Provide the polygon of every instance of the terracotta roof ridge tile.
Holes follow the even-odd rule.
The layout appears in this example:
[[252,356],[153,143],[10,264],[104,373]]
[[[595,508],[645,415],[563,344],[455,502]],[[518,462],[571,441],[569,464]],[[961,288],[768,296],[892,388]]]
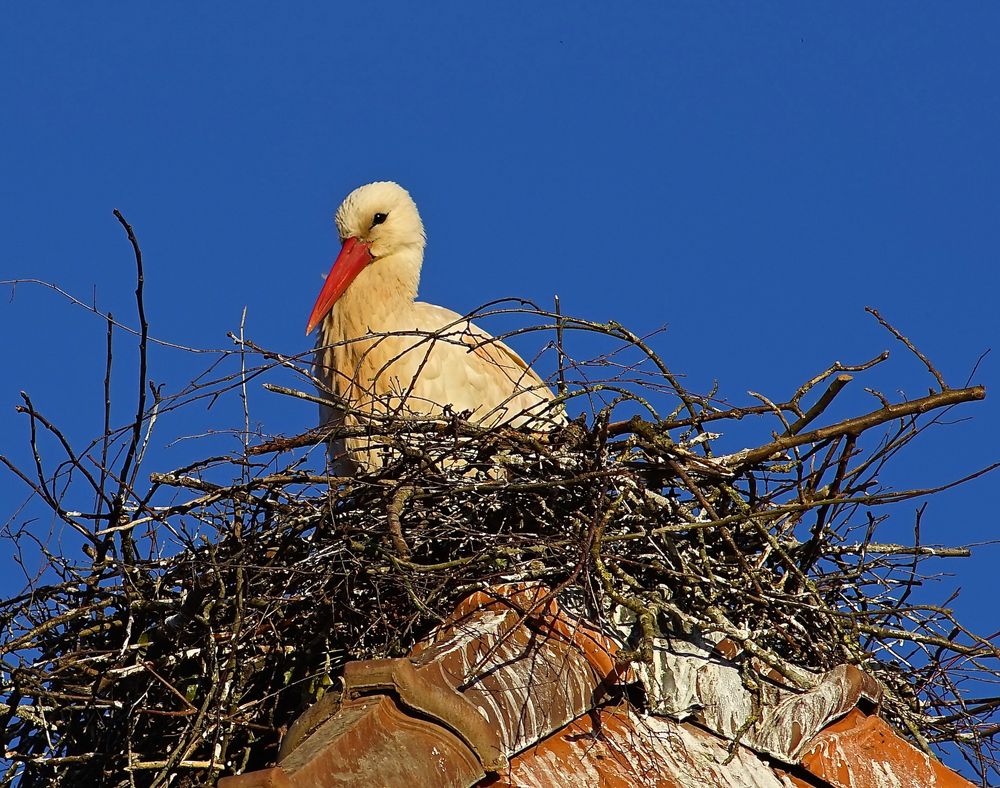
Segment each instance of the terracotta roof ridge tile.
[[877,708],[881,693],[878,682],[855,666],[845,665],[817,674],[814,688],[798,692],[764,678],[764,716],[744,730],[751,703],[740,675],[738,648],[716,637],[659,638],[653,665],[639,669],[653,713],[638,712],[627,703],[609,706],[608,685],[635,680],[617,663],[618,641],[581,618],[567,613],[543,583],[518,583],[475,592],[460,603],[452,615],[405,658],[357,661],[344,667],[343,694],[326,697],[290,728],[276,768],[221,781],[224,788],[323,788],[376,785],[403,788],[425,785],[473,786],[487,779],[490,786],[608,786],[658,785],[692,788],[751,786],[758,788],[904,786],[968,787],[972,784],[917,750],[877,716],[866,716],[857,706],[864,699]]
[[441,663],[432,663],[419,672],[408,658],[353,661],[345,666],[343,676],[345,698],[354,699],[367,695],[392,693],[406,709],[414,711],[446,727],[461,738],[475,752],[486,771],[497,771],[508,762],[498,733],[472,703],[450,685],[443,673]]
[[[611,638],[563,610],[548,587],[540,584],[513,584],[470,595],[434,633],[413,649],[409,658],[356,661],[344,666],[342,702],[328,701],[323,712],[308,714],[289,731],[289,745],[283,746],[279,765],[290,786],[352,784],[311,782],[323,768],[336,769],[338,775],[355,774],[361,786],[363,773],[370,779],[372,763],[381,762],[388,775],[398,773],[396,749],[411,753],[406,767],[424,772],[430,785],[440,777],[435,761],[418,755],[434,737],[458,764],[453,771],[471,786],[485,773],[504,770],[508,758],[590,711],[604,700],[609,685],[617,681],[620,671],[615,658],[619,645]],[[245,788],[253,783],[233,783],[226,788]],[[367,751],[356,752],[359,741],[366,742]],[[382,782],[411,788],[411,782]]]
[[887,722],[875,715],[866,715],[857,709],[852,709],[840,719],[828,726],[809,742],[803,750],[801,764],[810,773],[824,780],[833,788],[862,788],[869,786],[892,788],[897,786],[919,788],[973,788],[973,784],[935,759],[922,752],[898,735]]

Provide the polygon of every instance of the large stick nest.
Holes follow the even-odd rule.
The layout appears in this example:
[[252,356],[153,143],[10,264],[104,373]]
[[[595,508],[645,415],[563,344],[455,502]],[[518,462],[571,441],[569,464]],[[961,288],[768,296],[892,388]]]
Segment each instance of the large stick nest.
[[[679,629],[723,634],[795,685],[804,673],[851,662],[879,679],[885,689],[884,716],[924,750],[956,746],[985,784],[995,766],[995,703],[963,688],[998,678],[1000,650],[963,628],[946,607],[931,605],[920,590],[924,561],[968,555],[968,549],[882,542],[878,535],[892,503],[925,497],[934,490],[887,490],[877,483],[888,461],[949,407],[984,397],[981,387],[952,389],[904,336],[882,323],[925,364],[936,385],[926,398],[893,403],[876,393],[869,413],[831,423],[827,409],[852,377],[884,362],[887,353],[855,366],[833,364],[778,403],[762,396],[743,408],[685,390],[647,343],[617,324],[598,324],[521,307],[539,320],[532,328],[551,331],[559,361],[559,402],[582,416],[565,428],[540,436],[501,427],[485,430],[462,419],[381,421],[364,428],[390,448],[384,468],[346,478],[326,474],[323,432],[284,438],[250,434],[248,417],[237,452],[219,453],[169,473],[139,473],[158,416],[222,397],[246,396],[246,382],[271,373],[309,377],[305,362],[265,351],[235,335],[238,372],[199,380],[174,395],[147,390],[146,335],[140,279],[140,385],[136,419],[76,450],[25,396],[34,464],[24,469],[1,457],[65,527],[63,540],[44,540],[27,525],[8,524],[8,534],[30,579],[24,593],[1,602],[5,785],[211,785],[222,775],[272,764],[286,726],[333,685],[348,660],[402,655],[472,590],[511,580],[543,580],[572,610],[605,627],[624,607],[638,623],[624,659],[649,660],[657,635]],[[588,365],[572,360],[563,339],[570,330],[601,338],[613,346]],[[270,386],[280,393],[309,401],[308,387]],[[63,453],[58,465],[45,464],[46,444]],[[735,446],[728,432],[758,436]]]

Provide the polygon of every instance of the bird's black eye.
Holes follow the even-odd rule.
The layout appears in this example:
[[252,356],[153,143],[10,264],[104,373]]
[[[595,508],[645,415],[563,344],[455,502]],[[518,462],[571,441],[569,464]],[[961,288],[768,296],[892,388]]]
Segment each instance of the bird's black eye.
[[387,217],[387,213],[379,212],[374,214],[372,223],[372,227],[381,224],[386,221]]

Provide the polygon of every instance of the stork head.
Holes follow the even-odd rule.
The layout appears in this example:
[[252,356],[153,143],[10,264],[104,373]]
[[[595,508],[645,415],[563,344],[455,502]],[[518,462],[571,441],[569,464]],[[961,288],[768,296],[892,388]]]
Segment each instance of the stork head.
[[412,278],[414,290],[425,243],[424,228],[415,204],[406,190],[394,182],[375,182],[358,188],[349,194],[335,213],[335,220],[343,246],[314,306],[307,325],[307,335],[320,323],[351,284],[368,265],[393,260],[404,269],[400,273]]

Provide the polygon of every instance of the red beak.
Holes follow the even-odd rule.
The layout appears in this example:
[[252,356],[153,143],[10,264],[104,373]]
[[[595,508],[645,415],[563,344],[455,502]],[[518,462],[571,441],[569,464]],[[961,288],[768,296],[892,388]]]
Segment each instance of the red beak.
[[368,245],[356,238],[352,237],[344,241],[342,248],[322,288],[308,320],[306,332],[307,336],[322,321],[357,276],[373,259]]

